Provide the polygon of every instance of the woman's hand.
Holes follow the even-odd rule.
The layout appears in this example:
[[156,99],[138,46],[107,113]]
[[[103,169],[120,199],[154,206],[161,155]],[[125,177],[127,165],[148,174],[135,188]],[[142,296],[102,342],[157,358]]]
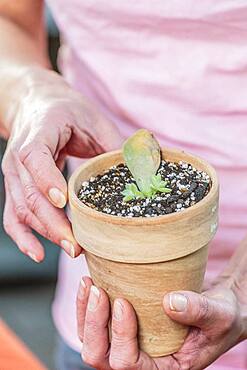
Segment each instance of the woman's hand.
[[196,370],[203,369],[218,358],[222,354],[246,337],[246,330],[239,305],[235,295],[229,288],[218,286],[201,294],[197,294],[189,291],[175,292],[165,295],[163,303],[165,312],[175,321],[191,326],[189,333],[181,349],[175,354],[161,358],[152,358],[138,349],[137,332],[137,323],[135,313],[131,305],[124,299],[115,299],[112,317],[112,339],[110,345],[108,335],[108,324],[110,317],[110,307],[108,297],[104,291],[93,286],[91,280],[86,277],[81,282],[78,293],[77,302],[78,333],[83,344],[82,357],[85,362],[97,369],[106,370],[129,370],[174,370]]
[[7,147],[2,164],[6,191],[6,201],[4,213],[4,226],[6,231],[16,243],[21,251],[25,253],[38,263],[44,258],[44,250],[37,238],[32,233],[32,229],[63,248],[73,258],[81,253],[81,249],[73,237],[70,224],[62,209],[65,205],[67,200],[67,184],[61,172],[67,155],[87,158],[119,147],[121,139],[114,125],[100,114],[92,104],[75,91],[56,73],[38,67],[27,69],[20,83],[21,89],[17,86],[13,105],[6,118],[11,120],[11,132]]

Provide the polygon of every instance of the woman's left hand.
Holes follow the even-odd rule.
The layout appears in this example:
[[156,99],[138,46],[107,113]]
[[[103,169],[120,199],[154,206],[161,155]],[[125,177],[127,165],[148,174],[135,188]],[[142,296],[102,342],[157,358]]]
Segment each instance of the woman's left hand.
[[97,369],[106,370],[114,369],[119,370],[162,370],[166,369],[177,370],[196,370],[203,369],[216,360],[218,357],[245,338],[246,330],[240,307],[235,295],[231,289],[220,285],[201,294],[188,291],[175,292],[165,295],[163,303],[165,312],[174,320],[187,325],[191,327],[188,335],[181,349],[175,354],[159,358],[152,358],[138,348],[136,315],[132,306],[125,299],[117,299],[114,303],[112,318],[112,339],[110,344],[108,336],[108,324],[110,317],[110,306],[108,296],[102,289],[98,289],[92,285],[92,281],[87,277],[82,280],[78,293],[77,304],[78,331],[80,339],[83,343],[82,358],[88,364]]

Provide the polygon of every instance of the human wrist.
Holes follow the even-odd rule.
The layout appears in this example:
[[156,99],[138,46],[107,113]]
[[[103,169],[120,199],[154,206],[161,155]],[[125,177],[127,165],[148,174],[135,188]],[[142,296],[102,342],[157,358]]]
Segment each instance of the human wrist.
[[239,281],[237,277],[233,276],[231,288],[235,295],[239,306],[240,314],[240,319],[242,326],[242,332],[240,337],[240,341],[245,340],[247,339],[247,303],[246,288],[247,282],[243,280],[245,279]]
[[43,67],[38,65],[30,65],[32,66],[25,67],[22,71],[22,77],[24,86],[29,90],[32,88],[35,88],[40,86],[47,85],[61,84],[61,86],[68,86],[66,82],[62,76],[58,73],[52,70]]
[[234,271],[228,271],[226,270],[217,277],[212,284],[212,287],[216,288],[219,287],[231,290],[236,298],[237,303],[239,308],[240,319],[241,325],[241,330],[240,334],[239,341],[247,340],[247,300],[246,291],[247,281],[245,281],[244,277],[240,277],[238,273]]

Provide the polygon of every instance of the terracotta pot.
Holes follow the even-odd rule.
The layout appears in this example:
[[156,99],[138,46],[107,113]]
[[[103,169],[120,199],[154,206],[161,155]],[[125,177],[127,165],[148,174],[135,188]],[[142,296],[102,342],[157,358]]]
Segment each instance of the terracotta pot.
[[190,163],[195,167],[206,172],[211,177],[212,183],[210,191],[205,198],[193,206],[181,212],[152,218],[127,218],[108,215],[92,209],[85,205],[78,199],[77,195],[83,181],[87,181],[91,177],[102,173],[113,165],[123,162],[121,151],[112,152],[98,156],[88,161],[77,169],[71,177],[69,183],[69,197],[71,209],[73,232],[78,243],[84,247],[91,275],[95,285],[101,287],[106,290],[112,303],[116,297],[124,297],[133,305],[137,314],[139,329],[139,343],[142,350],[154,357],[166,355],[176,352],[182,345],[186,336],[188,328],[173,321],[165,315],[162,306],[163,297],[166,292],[177,290],[189,290],[200,292],[206,266],[208,250],[208,244],[215,234],[217,226],[219,186],[215,170],[203,160],[181,151],[166,149],[161,154],[168,160],[176,162],[182,160]]

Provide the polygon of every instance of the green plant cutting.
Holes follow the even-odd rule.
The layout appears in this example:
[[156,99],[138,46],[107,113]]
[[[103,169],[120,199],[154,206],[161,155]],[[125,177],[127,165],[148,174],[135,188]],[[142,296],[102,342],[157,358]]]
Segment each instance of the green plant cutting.
[[171,189],[166,186],[167,182],[162,180],[161,175],[156,173],[160,167],[161,157],[161,152],[159,144],[152,134],[147,130],[141,129],[125,141],[123,145],[123,154],[125,162],[136,183],[130,183],[126,184],[125,188],[122,192],[123,198],[125,202],[135,199],[153,198],[158,193],[170,193]]

